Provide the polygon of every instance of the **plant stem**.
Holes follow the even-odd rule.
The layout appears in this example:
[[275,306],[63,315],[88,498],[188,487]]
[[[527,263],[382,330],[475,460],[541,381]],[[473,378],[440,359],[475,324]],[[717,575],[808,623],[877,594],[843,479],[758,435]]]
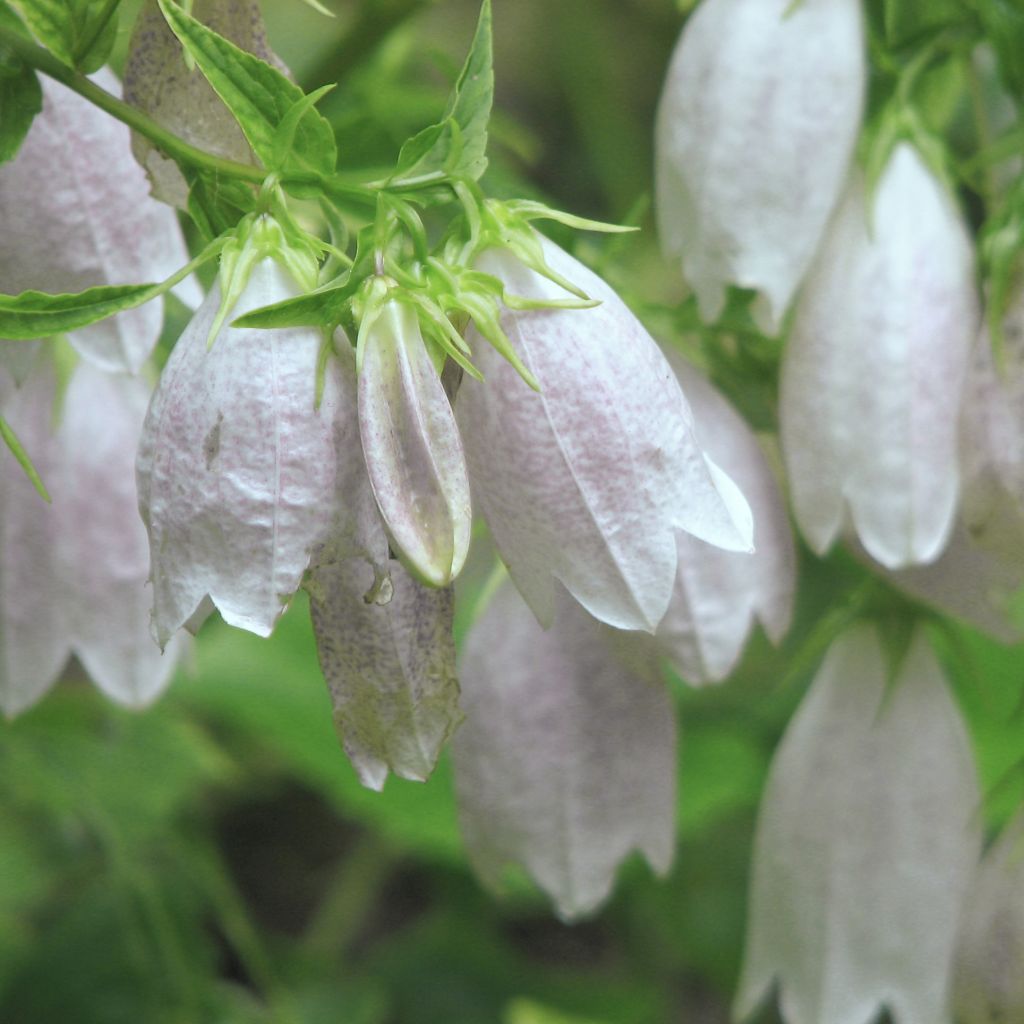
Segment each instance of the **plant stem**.
[[180,163],[255,184],[262,184],[267,172],[258,167],[218,157],[193,146],[165,129],[141,111],[117,98],[96,85],[87,77],[67,66],[46,50],[33,43],[16,30],[0,23],[0,42],[30,66],[61,83],[144,136],[162,151]]

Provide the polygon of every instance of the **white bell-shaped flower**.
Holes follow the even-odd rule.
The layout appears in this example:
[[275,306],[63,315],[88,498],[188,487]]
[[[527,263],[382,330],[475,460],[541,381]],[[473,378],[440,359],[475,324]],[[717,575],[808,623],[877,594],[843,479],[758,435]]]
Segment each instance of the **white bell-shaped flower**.
[[935,1024],[948,1020],[949,983],[957,926],[979,852],[978,789],[967,733],[923,629],[913,634],[893,676],[875,627],[858,623],[835,641],[776,753],[762,801],[755,842],[745,958],[735,1016],[746,1018],[776,987],[785,1024],[871,1024],[886,1007],[896,1024]]
[[665,688],[625,671],[602,644],[601,627],[562,591],[552,627],[544,632],[513,587],[505,583],[495,592],[469,634],[460,669],[465,720],[452,741],[461,826],[472,864],[486,883],[499,887],[505,867],[520,863],[551,898],[563,919],[591,913],[608,897],[617,867],[632,850],[640,850],[656,872],[665,873],[672,862],[675,826],[676,734],[674,708]]
[[952,198],[909,143],[898,143],[885,167],[874,194],[868,197],[860,174],[854,176],[802,291],[782,365],[780,388],[780,430],[796,519],[812,549],[822,554],[846,526],[850,525],[871,557],[891,569],[935,560],[952,532],[958,499],[957,417],[969,354],[979,324],[971,242]]
[[323,338],[316,328],[262,330],[232,328],[229,321],[253,309],[294,296],[299,290],[291,275],[269,257],[256,264],[238,301],[209,347],[208,336],[220,306],[220,286],[215,285],[178,342],[164,370],[145,421],[137,460],[140,509],[149,532],[154,605],[154,632],[162,645],[190,618],[207,594],[228,623],[267,636],[303,577],[315,549],[329,538],[337,517],[335,421],[342,387],[340,359],[328,359],[319,405],[317,399],[317,364]]
[[656,207],[662,244],[667,253],[681,259],[684,276],[696,293],[703,318],[713,322],[723,309],[727,284],[757,290],[754,314],[762,330],[773,335],[808,268],[845,181],[859,127],[866,77],[860,0],[704,0],[686,23],[671,62],[658,111],[656,135]]
[[[690,409],[660,349],[614,291],[601,279],[546,239],[543,252],[549,267],[602,303],[594,309],[505,310],[501,321],[515,351],[540,386],[532,391],[508,362],[471,329],[475,361],[486,380],[463,379],[456,407],[472,488],[511,577],[543,625],[553,621],[557,578],[593,616],[618,628],[653,631],[667,609],[675,577],[679,530],[730,550],[750,550],[752,529],[749,508],[733,481],[706,460],[694,436]],[[478,266],[502,280],[508,292],[533,299],[567,299],[567,292],[504,250],[489,250]]]
[[0,705],[9,716],[29,707],[52,685],[73,653],[96,684],[110,697],[129,706],[145,705],[165,687],[175,666],[176,651],[162,654],[149,633],[148,544],[138,513],[134,466],[137,442],[149,396],[147,387],[139,379],[106,374],[84,361],[76,367],[61,398],[59,424],[54,430],[55,373],[45,353],[21,388],[5,397],[1,414],[11,423],[48,487],[53,504],[45,504],[8,451],[0,451],[0,544],[3,552],[0,591]]
[[953,985],[953,1002],[959,1024],[1017,1024],[1024,1019],[1024,861],[1024,814],[1019,814],[982,858],[967,898],[958,938]]
[[[0,248],[0,291],[11,295],[32,288],[49,292],[76,292],[93,286],[153,282],[169,277],[189,260],[175,211],[150,197],[147,178],[132,156],[128,127],[46,75],[41,77],[44,103],[15,159],[0,166],[0,222],[3,226],[3,244]],[[81,353],[105,370],[136,372],[148,358],[160,334],[163,316],[163,299],[159,299],[70,333],[69,339]],[[119,84],[111,72],[103,69],[93,79],[110,92],[119,94]],[[198,286],[189,281],[179,286],[178,292],[186,302],[199,302]]]

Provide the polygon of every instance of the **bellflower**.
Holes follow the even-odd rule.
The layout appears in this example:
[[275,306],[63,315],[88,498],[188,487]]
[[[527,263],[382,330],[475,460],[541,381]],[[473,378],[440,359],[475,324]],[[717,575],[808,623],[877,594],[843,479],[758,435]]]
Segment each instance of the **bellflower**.
[[682,260],[683,275],[695,291],[704,320],[716,320],[723,308],[727,284],[757,290],[753,313],[762,331],[773,335],[811,261],[846,178],[859,126],[866,80],[863,32],[859,0],[762,0],[703,0],[686,24],[671,62],[658,111],[656,134],[656,211],[665,252]]
[[875,194],[869,198],[860,175],[854,176],[802,291],[782,366],[780,386],[780,430],[796,519],[813,550],[823,554],[848,524],[870,555],[889,569],[935,560],[947,542],[954,524],[959,484],[956,419],[970,350],[978,325],[971,242],[952,198],[909,143],[898,143],[882,173]]
[[[326,541],[337,516],[335,422],[341,384],[338,360],[328,359],[322,397],[317,401],[317,368],[322,336],[315,328],[264,330],[234,328],[223,323],[211,340],[210,332],[221,317],[221,287],[216,284],[180,338],[163,372],[144,424],[138,455],[139,504],[150,538],[154,633],[162,644],[191,617],[207,594],[228,623],[267,636],[300,582],[315,548]],[[300,286],[273,258],[257,262],[228,318],[297,294]]]
[[612,641],[627,663],[640,664],[632,659],[662,654],[688,683],[697,685],[725,679],[735,666],[755,621],[760,621],[771,641],[778,644],[789,628],[795,590],[795,552],[785,506],[777,484],[756,439],[741,416],[699,372],[672,353],[668,357],[693,410],[697,442],[740,487],[750,503],[754,524],[754,554],[730,552],[681,534],[675,586],[669,606],[652,640],[637,634],[620,634]]
[[59,425],[54,430],[54,403],[58,384],[48,354],[44,354],[19,390],[7,389],[2,411],[29,452],[51,493],[52,505],[45,504],[8,451],[0,451],[0,545],[4,550],[0,580],[0,706],[8,716],[24,710],[46,693],[73,653],[94,682],[111,698],[132,706],[145,705],[166,686],[176,659],[170,652],[162,656],[149,634],[149,596],[145,585],[148,563],[145,532],[138,517],[134,473],[135,449],[149,393],[140,380],[104,373],[83,361],[75,368],[61,400]]
[[836,640],[776,753],[761,805],[755,843],[745,959],[736,1007],[737,1018],[745,1018],[777,986],[782,1017],[786,1024],[871,1024],[885,1007],[896,1024],[931,1024],[948,1020],[949,981],[957,927],[981,844],[976,818],[979,796],[967,733],[923,630],[914,633],[893,678],[875,627],[859,623]]
[[958,937],[953,984],[953,1000],[957,1020],[963,1024],[994,1024],[1024,1020],[1024,972],[1020,969],[1024,959],[1024,817],[1019,813],[985,855],[977,869],[966,903]]
[[[675,576],[679,530],[730,550],[750,550],[752,528],[749,508],[734,483],[703,455],[693,433],[692,415],[670,367],[653,340],[611,288],[576,260],[545,239],[542,252],[549,267],[602,304],[590,309],[505,309],[500,322],[517,356],[539,384],[539,392],[528,387],[510,363],[471,329],[474,359],[486,380],[463,379],[456,406],[473,490],[513,580],[542,624],[554,620],[556,578],[594,617],[620,628],[653,631],[668,607]],[[489,250],[478,267],[501,280],[507,293],[533,300],[565,300],[566,291],[504,250]]]
[[641,851],[656,872],[667,872],[673,857],[676,770],[674,709],[665,688],[626,672],[602,645],[600,626],[562,591],[551,629],[541,629],[512,586],[504,584],[495,592],[469,634],[460,670],[466,719],[452,740],[461,825],[471,862],[486,883],[497,886],[507,865],[520,862],[568,920],[592,912],[608,896],[618,864],[634,849]]
[[[30,288],[51,292],[76,292],[92,286],[157,281],[167,278],[189,260],[175,212],[149,196],[146,177],[132,156],[128,127],[47,76],[42,76],[43,106],[15,159],[0,166],[0,221],[3,225],[4,244],[0,251],[0,290],[11,295]],[[136,372],[147,359],[160,334],[163,312],[162,300],[155,301],[69,333],[70,342],[84,355],[103,369]],[[97,84],[117,95],[119,83],[106,69],[93,77]],[[198,301],[196,286],[188,281],[177,289],[186,302]]]

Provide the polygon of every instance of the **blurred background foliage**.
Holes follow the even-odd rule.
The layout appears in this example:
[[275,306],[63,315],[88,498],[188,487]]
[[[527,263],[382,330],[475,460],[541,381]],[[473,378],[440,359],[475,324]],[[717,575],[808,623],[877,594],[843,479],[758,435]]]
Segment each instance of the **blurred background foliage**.
[[[286,1024],[648,1024],[725,1022],[742,951],[747,872],[756,808],[771,754],[822,653],[831,626],[845,617],[864,584],[864,571],[842,553],[822,562],[804,554],[796,625],[781,651],[756,636],[738,673],[727,685],[698,692],[674,685],[682,729],[677,860],[670,878],[659,882],[639,862],[626,865],[611,904],[586,924],[563,926],[524,878],[512,878],[501,899],[481,891],[462,853],[448,760],[425,786],[391,778],[381,795],[361,789],[337,742],[303,600],[297,600],[269,642],[208,622],[168,693],[146,713],[114,708],[73,672],[46,701],[0,731],[0,1019],[4,1024],[266,1022]],[[635,303],[664,342],[687,336],[707,356],[717,350],[717,335],[696,336],[676,275],[659,258],[649,216],[653,115],[664,70],[681,23],[680,6],[665,0],[495,0],[497,96],[487,186],[494,193],[538,194],[575,213],[643,225],[638,236],[583,238],[576,247]],[[385,171],[405,137],[437,117],[472,32],[477,6],[467,0],[326,0],[338,16],[329,21],[295,0],[263,0],[272,43],[305,88],[340,82],[321,107],[337,128],[342,168],[356,176]],[[936,628],[954,685],[973,729],[991,825],[1005,820],[1024,794],[1024,715],[1021,653],[948,623]],[[774,359],[751,350],[719,375],[756,427],[771,427]],[[931,110],[954,141],[965,112],[938,78]],[[464,634],[473,598],[472,577],[460,593],[459,633]],[[136,5],[126,0],[122,14],[121,60]],[[169,344],[183,321],[172,313],[165,336]]]

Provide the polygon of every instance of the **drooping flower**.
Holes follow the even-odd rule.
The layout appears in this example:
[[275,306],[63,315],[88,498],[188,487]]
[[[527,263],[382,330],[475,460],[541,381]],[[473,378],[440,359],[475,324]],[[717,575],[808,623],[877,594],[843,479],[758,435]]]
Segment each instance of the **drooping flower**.
[[924,1024],[948,1019],[949,982],[957,926],[981,844],[976,817],[979,795],[967,733],[922,629],[914,634],[893,679],[875,627],[859,623],[836,640],[776,753],[760,810],[755,843],[745,959],[736,1007],[737,1018],[747,1017],[777,984],[781,1014],[787,1024],[869,1024],[887,1007],[896,1024]]
[[[97,285],[151,282],[165,279],[189,260],[175,212],[149,196],[147,179],[130,152],[129,128],[62,85],[42,75],[44,104],[15,159],[0,166],[0,221],[5,242],[0,250],[0,290],[11,295],[30,288],[51,292],[75,292]],[[136,372],[147,359],[161,332],[163,303],[159,299],[70,333],[69,339],[81,353],[105,370]],[[120,90],[116,78],[106,69],[94,76],[96,83],[115,94]],[[178,292],[187,302],[199,301],[196,285],[185,281]]]
[[367,328],[359,377],[359,416],[362,445],[373,490],[386,525],[407,568],[431,586],[446,586],[461,570],[468,552],[472,521],[469,485],[458,427],[448,399],[421,332],[415,311],[403,302],[387,299]]
[[952,532],[958,499],[957,416],[969,354],[978,325],[971,242],[951,197],[909,143],[897,144],[870,198],[859,174],[854,177],[801,293],[782,366],[780,388],[780,431],[796,519],[813,550],[823,554],[845,526],[851,526],[871,557],[891,569],[935,560]]
[[507,865],[521,863],[567,919],[589,914],[608,897],[617,867],[634,848],[642,852],[656,872],[666,873],[673,858],[676,768],[674,711],[666,689],[625,671],[603,646],[600,626],[562,591],[550,630],[542,630],[513,587],[506,583],[495,592],[470,632],[460,670],[466,719],[452,741],[462,831],[473,866],[487,884],[498,886]]
[[723,308],[727,284],[758,290],[753,312],[762,330],[773,335],[807,270],[846,178],[860,121],[866,77],[860,5],[856,0],[763,0],[705,0],[687,22],[671,62],[657,117],[656,192],[659,231],[666,253],[681,259],[684,276],[695,290],[704,320],[716,320]]
[[966,901],[957,944],[953,985],[953,1002],[957,1020],[963,1024],[1015,1024],[1024,1019],[1024,935],[1024,816],[1018,814],[986,853],[978,867]]
[[461,718],[452,631],[453,599],[451,588],[429,588],[412,579],[396,561],[390,564],[386,601],[367,599],[375,586],[374,567],[364,558],[352,557],[315,567],[307,584],[311,601],[310,609],[320,662],[332,696],[335,723],[345,750],[364,785],[376,790],[382,789],[389,770],[404,778],[423,781],[431,774],[441,750]]
[[754,554],[727,551],[687,535],[681,535],[675,586],[668,609],[652,639],[634,633],[617,635],[612,641],[619,654],[635,665],[658,653],[668,659],[686,681],[695,685],[724,680],[733,670],[755,621],[760,621],[773,643],[778,643],[789,629],[796,584],[796,562],[793,541],[782,496],[755,435],[725,398],[693,367],[671,352],[669,359],[693,411],[697,443],[737,483],[750,503],[754,525]]
[[73,653],[96,684],[110,697],[129,706],[145,705],[165,687],[176,662],[176,650],[161,655],[149,632],[148,556],[145,532],[138,517],[134,470],[135,448],[149,396],[147,387],[138,379],[106,374],[84,361],[76,366],[59,404],[59,424],[54,428],[57,379],[48,353],[43,353],[20,389],[9,388],[0,411],[16,431],[51,493],[52,505],[45,504],[8,451],[0,451],[0,546],[3,552],[0,582],[0,706],[8,716],[24,710],[46,693]]
[[[653,631],[669,604],[677,565],[677,534],[681,530],[729,550],[748,550],[752,545],[749,507],[731,480],[704,457],[694,437],[690,409],[664,356],[633,314],[605,282],[546,239],[542,248],[549,267],[602,303],[594,309],[505,310],[501,322],[514,350],[541,389],[531,390],[511,365],[471,329],[474,358],[486,380],[463,379],[456,407],[473,490],[513,580],[543,625],[554,619],[556,579],[595,617],[619,628]],[[481,258],[479,268],[501,279],[508,293],[533,299],[566,299],[564,290],[504,250],[490,250]]]
[[[341,383],[338,360],[327,360],[322,397],[317,401],[317,365],[323,339],[316,328],[261,330],[220,326],[211,348],[207,340],[221,308],[221,288],[217,283],[184,332],[164,369],[145,422],[138,454],[139,504],[149,533],[156,637],[163,644],[191,617],[207,594],[228,623],[267,636],[300,582],[316,547],[326,542],[337,517],[335,423]],[[299,293],[297,283],[273,258],[258,261],[228,319]]]

